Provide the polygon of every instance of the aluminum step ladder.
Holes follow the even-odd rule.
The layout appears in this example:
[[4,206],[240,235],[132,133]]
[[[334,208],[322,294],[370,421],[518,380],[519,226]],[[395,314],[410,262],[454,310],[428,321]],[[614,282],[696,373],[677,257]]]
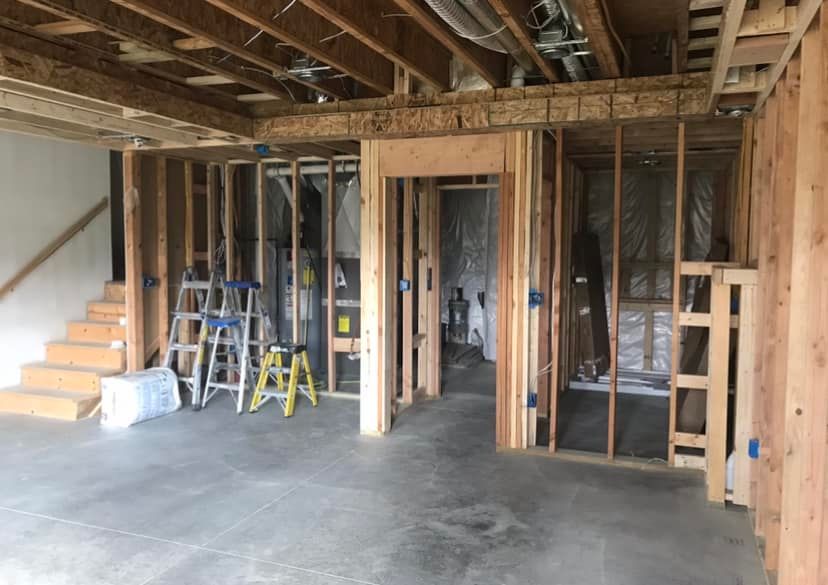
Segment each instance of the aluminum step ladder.
[[[251,400],[250,413],[256,412],[260,407],[271,399],[276,399],[282,408],[285,417],[293,416],[295,405],[297,390],[309,399],[314,407],[318,404],[312,372],[306,346],[301,344],[274,344],[269,347],[260,367],[255,390]],[[282,357],[285,353],[290,356],[290,368],[284,367]],[[276,380],[276,390],[266,388],[270,379]],[[306,377],[306,384],[299,384],[300,368]],[[287,390],[285,389],[284,378],[285,373],[289,374]]]
[[[218,310],[213,307],[216,296],[216,289],[221,286],[221,275],[216,272],[211,273],[209,281],[199,280],[195,267],[189,267],[183,272],[175,309],[171,312],[172,318],[168,343],[168,349],[163,361],[163,367],[172,368],[173,360],[182,353],[194,353],[195,357],[188,376],[179,374],[179,382],[183,382],[192,393],[192,402],[194,409],[198,409],[201,402],[201,367],[203,363],[203,351],[198,350],[203,347],[201,337],[204,330],[204,320],[212,313],[217,314]],[[198,343],[184,343],[181,339],[181,322],[199,322],[199,328],[197,334]],[[197,312],[186,311],[187,294],[190,290],[194,291],[197,307]]]
[[[221,390],[226,390],[231,394],[239,414],[243,411],[246,390],[254,390],[253,377],[258,369],[252,366],[251,347],[263,347],[267,345],[266,337],[270,334],[271,325],[269,316],[260,298],[261,283],[248,281],[226,281],[223,286],[223,298],[221,308],[217,316],[208,316],[205,320],[205,328],[202,338],[206,344],[212,344],[205,388],[201,401],[202,409]],[[265,339],[260,339],[253,334],[258,331],[263,331]],[[254,327],[253,322],[254,317],[261,321],[261,327]],[[242,293],[246,293],[246,299],[242,308]],[[219,381],[223,371],[225,380]]]

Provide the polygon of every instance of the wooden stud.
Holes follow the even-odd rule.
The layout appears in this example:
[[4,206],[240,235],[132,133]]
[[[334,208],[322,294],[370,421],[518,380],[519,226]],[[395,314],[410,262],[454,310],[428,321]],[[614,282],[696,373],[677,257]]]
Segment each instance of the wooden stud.
[[391,325],[390,330],[386,330],[386,335],[390,336],[390,352],[388,356],[389,363],[389,377],[388,382],[390,395],[392,418],[395,414],[397,407],[398,381],[398,374],[397,359],[399,347],[398,309],[399,295],[398,248],[398,211],[399,189],[396,179],[388,179],[390,186],[387,195],[387,203],[388,229],[389,235],[386,253],[387,257],[390,299],[389,314]]
[[331,159],[328,163],[327,188],[327,208],[328,214],[326,219],[327,231],[327,296],[328,300],[327,313],[328,348],[327,364],[328,374],[328,392],[336,392],[336,353],[334,349],[334,339],[336,335],[336,288],[335,277],[336,255],[336,181],[335,162]]
[[294,343],[302,343],[301,333],[301,304],[304,272],[301,263],[301,186],[300,163],[292,160],[291,165],[292,205],[291,222],[291,262],[292,271],[291,275],[292,283],[292,338]]
[[426,334],[428,338],[427,345],[427,380],[426,385],[427,395],[431,397],[439,397],[441,393],[441,291],[440,264],[440,197],[439,192],[436,188],[436,179],[427,177],[424,181],[424,190],[429,200],[429,249],[428,253],[430,277],[430,287],[426,293],[428,298],[428,313]]
[[[826,232],[828,213],[826,174],[828,139],[828,114],[825,101],[828,94],[828,11],[824,6],[803,37],[798,59],[801,63],[801,83],[796,161],[793,171],[793,211],[791,239],[789,331],[787,335],[787,372],[785,382],[783,454],[781,517],[782,536],[780,545],[778,581],[780,585],[823,585],[828,577],[828,401],[826,397],[826,380],[828,373],[828,285],[825,275],[828,247]],[[793,59],[788,67],[786,84],[792,80]]]
[[750,440],[758,436],[758,429],[754,422],[754,400],[758,394],[755,390],[754,370],[755,366],[755,329],[758,318],[755,302],[756,296],[756,286],[743,284],[740,288],[739,301],[739,319],[735,414],[734,447],[734,472],[733,503],[753,508],[752,492],[756,489],[753,485],[756,468],[755,461],[748,456],[748,445]]
[[170,317],[169,298],[168,244],[167,205],[167,160],[163,157],[156,157],[156,188],[157,238],[158,292],[158,319],[159,353],[162,362],[168,350]]
[[[267,268],[267,247],[266,208],[267,186],[265,164],[260,162],[256,166],[256,210],[257,232],[256,277],[261,286],[259,293],[262,300],[266,299],[268,291]],[[259,319],[259,339],[267,341],[267,333],[264,320]],[[261,345],[259,353],[264,354],[265,348]]]
[[726,477],[728,402],[728,372],[730,327],[729,323],[731,286],[724,283],[721,276],[721,269],[716,268],[711,278],[711,321],[708,354],[708,387],[706,395],[706,444],[705,453],[707,465],[707,501],[724,505],[725,499]]
[[623,153],[623,127],[617,125],[615,132],[614,181],[613,214],[613,231],[611,289],[610,332],[610,370],[607,454],[609,459],[613,459],[615,455],[616,411],[618,371],[618,360],[619,318],[621,238],[622,193],[623,183],[622,175]]
[[684,213],[683,214],[685,182],[686,127],[684,121],[678,124],[676,190],[675,199],[673,268],[672,307],[671,364],[671,375],[668,432],[668,461],[670,465],[675,465],[675,434],[677,429],[678,401],[678,381],[680,365],[681,333],[679,318],[682,306],[681,292],[682,260],[684,245],[683,231]]
[[431,204],[429,195],[425,189],[422,180],[420,182],[418,194],[419,199],[418,248],[418,297],[417,334],[424,337],[418,349],[417,358],[417,387],[426,387],[428,374],[428,347],[429,339],[427,334],[428,324],[428,294],[430,241],[431,223]]
[[563,219],[565,134],[563,129],[557,129],[555,136],[555,178],[553,222],[554,254],[554,261],[552,291],[552,317],[551,366],[549,405],[550,409],[549,428],[549,451],[555,453],[557,448],[558,401],[560,390],[560,354],[563,348],[560,342],[561,320],[561,307],[560,303],[563,279],[562,271],[563,263]]
[[207,238],[207,261],[208,269],[211,274],[215,269],[215,259],[217,234],[216,221],[216,206],[218,190],[217,183],[217,176],[218,164],[210,163],[206,165],[207,180],[206,191],[206,220],[207,224],[206,228]]
[[142,257],[141,206],[141,159],[138,153],[128,152],[123,154],[124,218],[126,280],[127,371],[134,372],[144,369],[144,335]]
[[414,387],[413,372],[413,346],[414,338],[413,327],[414,323],[413,306],[414,284],[413,247],[413,232],[414,198],[413,179],[407,177],[403,182],[402,226],[403,230],[402,271],[401,278],[409,283],[408,291],[404,292],[402,298],[402,403],[412,403]]
[[234,207],[235,203],[234,186],[235,165],[226,163],[224,176],[225,180],[224,199],[225,261],[225,280],[233,280],[235,277],[235,218]]
[[[195,216],[193,196],[193,162],[187,159],[184,163],[184,259],[185,267],[195,267],[194,243],[195,221]],[[194,321],[185,320],[180,325],[180,339],[182,343],[189,344],[194,343]],[[178,355],[179,370],[189,374],[192,368],[192,354],[181,351]],[[193,291],[186,291],[185,296],[185,311],[195,311],[195,299]]]

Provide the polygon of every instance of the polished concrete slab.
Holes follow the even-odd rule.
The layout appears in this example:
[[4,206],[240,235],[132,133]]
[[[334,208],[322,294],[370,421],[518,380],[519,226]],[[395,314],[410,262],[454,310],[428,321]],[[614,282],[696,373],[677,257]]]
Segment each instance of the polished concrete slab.
[[0,416],[0,583],[14,585],[126,585],[277,584],[524,585],[762,585],[764,581],[747,516],[741,508],[719,509],[705,505],[702,477],[687,472],[647,471],[529,456],[494,453],[494,398],[482,381],[461,373],[447,376],[450,388],[443,400],[419,404],[402,412],[391,435],[380,440],[357,435],[358,402],[324,397],[315,410],[302,400],[293,419],[283,419],[272,406],[256,414],[237,416],[228,401],[216,400],[200,413],[187,410],[124,430],[101,429],[94,420],[71,424],[11,416]]

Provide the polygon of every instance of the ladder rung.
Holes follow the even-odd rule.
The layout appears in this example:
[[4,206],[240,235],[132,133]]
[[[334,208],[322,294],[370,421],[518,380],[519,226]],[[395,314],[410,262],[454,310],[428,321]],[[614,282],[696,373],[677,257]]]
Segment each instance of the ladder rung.
[[210,281],[197,280],[189,281],[184,280],[183,283],[183,289],[210,290]]
[[171,314],[175,317],[186,320],[195,320],[199,321],[202,320],[202,315],[199,313],[193,312],[173,311]]
[[174,343],[170,345],[170,350],[178,351],[191,352],[196,352],[198,348],[198,344],[192,344]]
[[[208,341],[212,343],[218,343],[224,345],[235,345],[235,341],[231,338],[222,336],[217,340],[215,336],[208,337]],[[256,340],[249,340],[248,345],[252,347],[253,346],[260,346],[267,345],[268,342]]]
[[230,390],[239,390],[239,384],[237,383],[233,384],[229,383],[212,382],[207,385],[208,388],[212,388]]

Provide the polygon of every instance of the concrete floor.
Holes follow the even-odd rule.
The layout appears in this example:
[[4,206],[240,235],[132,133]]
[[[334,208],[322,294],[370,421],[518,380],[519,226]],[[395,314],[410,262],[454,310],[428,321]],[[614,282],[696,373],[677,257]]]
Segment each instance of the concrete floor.
[[705,506],[702,477],[684,472],[645,471],[530,456],[494,454],[494,396],[481,392],[449,392],[443,400],[421,404],[402,412],[391,435],[381,440],[357,435],[357,402],[324,397],[315,411],[301,400],[294,418],[285,420],[271,407],[255,415],[235,416],[228,401],[215,401],[200,413],[184,411],[124,430],[101,429],[95,420],[69,424],[12,416],[0,416],[0,583],[7,585],[200,585],[231,584],[330,585],[347,583],[421,585],[762,585],[764,581],[747,516],[739,509],[722,510]]

